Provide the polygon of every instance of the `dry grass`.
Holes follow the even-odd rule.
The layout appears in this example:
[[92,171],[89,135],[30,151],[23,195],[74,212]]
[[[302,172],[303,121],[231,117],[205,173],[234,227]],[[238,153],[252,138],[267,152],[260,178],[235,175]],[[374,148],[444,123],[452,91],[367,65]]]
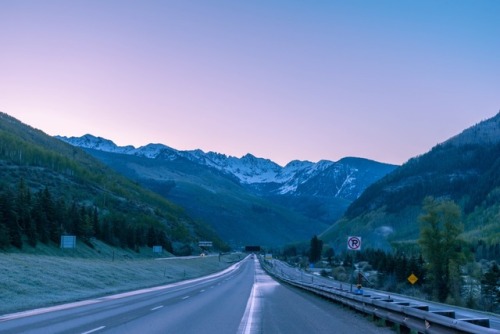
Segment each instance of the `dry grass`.
[[97,248],[93,249],[79,245],[77,250],[64,251],[48,247],[39,249],[37,253],[0,253],[0,315],[13,312],[90,298],[148,287],[171,283],[177,281],[202,276],[222,270],[241,258],[239,254],[221,256],[220,262],[218,256],[183,258],[173,258],[166,260],[152,257],[150,251],[144,251],[139,254],[122,250],[113,249],[103,244],[98,244]]

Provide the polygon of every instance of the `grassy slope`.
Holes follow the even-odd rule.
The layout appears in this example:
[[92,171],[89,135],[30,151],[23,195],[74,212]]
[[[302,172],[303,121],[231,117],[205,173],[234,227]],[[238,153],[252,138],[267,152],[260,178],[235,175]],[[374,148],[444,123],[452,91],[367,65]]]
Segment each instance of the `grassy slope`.
[[63,250],[40,245],[37,249],[27,249],[22,253],[0,253],[0,315],[8,313],[74,301],[175,282],[180,280],[203,276],[226,268],[243,256],[238,254],[222,256],[220,263],[218,256],[187,258],[173,258],[165,259],[153,258],[149,249],[138,254],[127,250],[113,248],[97,241],[95,250],[79,244],[75,250]]

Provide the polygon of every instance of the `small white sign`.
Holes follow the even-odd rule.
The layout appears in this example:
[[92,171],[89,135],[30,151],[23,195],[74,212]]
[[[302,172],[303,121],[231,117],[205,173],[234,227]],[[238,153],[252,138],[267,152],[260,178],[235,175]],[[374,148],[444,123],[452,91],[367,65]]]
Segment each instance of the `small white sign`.
[[76,248],[76,236],[68,235],[64,235],[66,236],[61,236],[60,243],[60,248],[70,248],[68,249]]
[[212,247],[213,245],[212,241],[199,241],[198,245],[200,246],[198,247]]
[[347,244],[347,248],[350,250],[361,250],[361,237],[353,236],[349,236],[348,239]]

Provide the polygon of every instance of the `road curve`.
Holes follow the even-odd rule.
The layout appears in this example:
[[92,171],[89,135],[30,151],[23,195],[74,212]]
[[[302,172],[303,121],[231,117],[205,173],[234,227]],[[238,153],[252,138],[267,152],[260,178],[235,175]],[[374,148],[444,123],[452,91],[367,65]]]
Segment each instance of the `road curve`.
[[201,278],[159,287],[48,308],[0,316],[0,333],[72,333],[88,334],[95,333],[215,333],[219,334],[286,333],[392,333],[389,329],[377,327],[359,315],[345,310],[338,306],[297,289],[282,285],[275,281],[262,270],[258,261],[249,257],[221,273]]

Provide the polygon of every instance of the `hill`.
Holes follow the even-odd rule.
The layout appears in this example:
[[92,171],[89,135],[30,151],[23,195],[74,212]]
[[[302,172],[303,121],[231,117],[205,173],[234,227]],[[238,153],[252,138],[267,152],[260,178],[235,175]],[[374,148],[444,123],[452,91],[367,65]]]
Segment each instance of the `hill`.
[[250,244],[271,247],[307,238],[325,229],[328,225],[322,222],[299,215],[287,208],[258,197],[247,190],[235,180],[214,169],[206,168],[184,158],[174,160],[154,159],[87,149],[88,152],[121,174],[154,191],[171,201],[183,207],[190,215],[211,225],[219,235],[235,249]]
[[167,250],[180,254],[189,253],[199,240],[213,240],[215,245],[220,248],[227,248],[225,244],[210,227],[195,220],[188,216],[183,209],[151,191],[146,189],[118,174],[82,150],[47,135],[41,131],[33,128],[4,113],[0,113],[0,248],[34,246],[39,242],[58,245],[60,234],[73,234],[91,246],[94,237],[116,246],[134,248],[161,244]]
[[500,113],[494,117],[481,122],[431,149],[428,153],[411,159],[407,162],[367,188],[365,192],[349,206],[343,217],[322,234],[323,239],[332,244],[345,245],[345,237],[349,235],[363,236],[363,244],[367,247],[390,248],[395,242],[414,241],[419,237],[419,226],[418,219],[425,196],[452,200],[459,204],[463,212],[464,235],[470,243],[482,249],[487,258],[500,258]]
[[132,146],[118,147],[110,140],[90,135],[79,137],[57,137],[62,140],[85,149],[92,155],[118,172],[160,194],[169,200],[185,208],[190,215],[208,223],[226,240],[236,248],[250,243],[265,246],[276,246],[308,239],[326,229],[333,220],[339,218],[347,207],[367,186],[394,169],[395,166],[360,158],[345,158],[337,162],[324,160],[317,163],[305,161],[293,161],[283,167],[267,159],[258,158],[250,154],[237,158],[214,152],[206,153],[200,150],[179,151],[162,144],[151,144],[138,148]]

